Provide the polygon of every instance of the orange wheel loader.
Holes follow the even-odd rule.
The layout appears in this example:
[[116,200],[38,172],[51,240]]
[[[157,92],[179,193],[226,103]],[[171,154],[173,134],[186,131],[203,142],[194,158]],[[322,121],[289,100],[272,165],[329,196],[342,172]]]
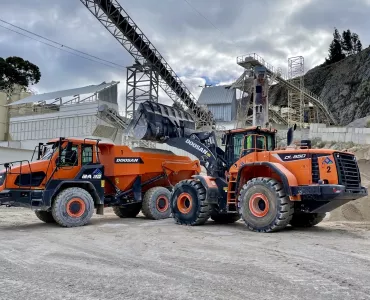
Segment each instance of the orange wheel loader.
[[128,129],[136,138],[161,142],[184,150],[196,156],[207,171],[207,175],[196,175],[191,179],[182,180],[173,189],[171,200],[172,214],[177,223],[189,225],[202,225],[210,218],[219,223],[233,223],[241,218],[250,230],[260,232],[271,232],[280,230],[289,225],[296,227],[311,227],[322,221],[326,213],[350,201],[366,196],[368,192],[361,184],[361,177],[355,156],[351,153],[325,149],[312,149],[310,141],[306,140],[292,146],[294,127],[288,129],[288,148],[277,149],[276,130],[258,127],[230,130],[223,133],[222,142],[224,149],[218,146],[215,131],[196,132],[194,120],[185,112],[179,113],[169,106],[144,101],[138,108]]
[[39,219],[47,223],[55,222],[64,227],[72,227],[85,225],[91,218],[96,208],[96,214],[103,214],[104,207],[113,207],[114,213],[121,218],[129,218],[137,216],[141,210],[146,217],[152,219],[160,219],[167,218],[171,215],[170,204],[171,189],[177,183],[200,173],[199,161],[194,161],[187,157],[176,155],[169,151],[143,148],[130,148],[126,146],[103,143],[98,140],[86,139],[60,138],[52,140],[45,144],[40,144],[35,148],[34,157],[37,151],[37,160],[32,162],[26,161],[11,162],[3,164],[5,169],[0,172],[0,205],[28,207],[33,209]]

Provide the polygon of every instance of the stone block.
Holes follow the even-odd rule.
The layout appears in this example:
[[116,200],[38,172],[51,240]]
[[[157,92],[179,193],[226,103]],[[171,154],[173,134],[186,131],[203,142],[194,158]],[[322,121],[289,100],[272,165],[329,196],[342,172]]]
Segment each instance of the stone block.
[[348,143],[352,141],[352,138],[353,134],[349,132],[345,133],[345,142]]
[[317,124],[310,124],[310,129],[309,127],[310,133],[313,132],[317,132],[318,126],[317,128]]
[[355,133],[355,128],[353,127],[349,127],[348,129],[347,127],[347,132],[350,133]]
[[338,137],[337,141],[340,142],[345,142],[345,138],[346,134],[345,132],[339,132],[341,133],[337,133]]
[[358,133],[357,134],[355,133],[352,137],[352,142],[356,144],[363,144],[363,135]]
[[355,139],[354,143],[359,144],[366,144],[366,135],[364,134],[359,134],[355,136],[354,141]]

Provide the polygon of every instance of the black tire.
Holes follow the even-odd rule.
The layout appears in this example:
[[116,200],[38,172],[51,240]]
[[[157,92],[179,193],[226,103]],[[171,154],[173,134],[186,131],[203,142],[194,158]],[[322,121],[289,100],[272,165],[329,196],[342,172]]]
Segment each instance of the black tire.
[[150,219],[156,220],[169,218],[171,214],[170,200],[171,196],[171,192],[167,188],[161,187],[154,187],[148,190],[147,190],[144,196],[142,204],[142,212],[144,216]]
[[327,213],[304,213],[298,212],[300,213],[294,213],[290,223],[291,226],[299,228],[307,228],[312,227],[320,223],[325,218],[326,214]]
[[92,197],[89,192],[82,188],[76,187],[71,187],[63,190],[57,195],[53,203],[52,208],[52,215],[55,220],[60,226],[65,227],[76,227],[86,225],[90,220],[93,214],[94,210],[94,202]]
[[208,220],[210,216],[212,211],[210,206],[205,202],[206,191],[202,184],[198,181],[194,180],[183,180],[177,184],[174,188],[171,199],[171,208],[173,216],[177,224],[180,224],[193,226],[198,225],[202,225]]
[[250,230],[258,232],[273,232],[281,230],[287,226],[291,220],[294,211],[293,204],[286,194],[282,185],[274,179],[270,178],[265,178],[259,177],[248,181],[243,187],[239,195],[239,207],[241,216],[246,225]]
[[36,214],[37,218],[46,223],[56,223],[56,222],[51,212],[47,211],[35,211],[35,216]]
[[242,217],[238,214],[220,214],[215,212],[211,214],[211,219],[215,222],[221,224],[229,224],[237,222]]
[[133,203],[135,204],[130,204],[124,207],[117,206],[113,206],[113,211],[118,217],[123,218],[135,218],[139,213],[141,209],[141,203]]

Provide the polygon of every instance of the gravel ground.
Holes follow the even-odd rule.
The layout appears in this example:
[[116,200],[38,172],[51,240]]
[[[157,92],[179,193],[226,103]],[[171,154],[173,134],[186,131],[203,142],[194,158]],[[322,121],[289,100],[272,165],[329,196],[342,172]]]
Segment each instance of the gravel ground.
[[259,234],[248,231],[240,221],[232,225],[217,225],[211,221],[204,226],[190,227],[175,225],[172,219],[152,221],[139,217],[135,219],[119,219],[108,210],[106,216],[95,216],[90,224],[84,227],[68,229],[40,222],[30,210],[13,208],[0,208],[0,299],[153,299],[290,299],[370,299],[370,222],[353,223],[337,222],[324,222],[315,228],[307,230],[295,230],[288,228],[282,232],[270,234]]

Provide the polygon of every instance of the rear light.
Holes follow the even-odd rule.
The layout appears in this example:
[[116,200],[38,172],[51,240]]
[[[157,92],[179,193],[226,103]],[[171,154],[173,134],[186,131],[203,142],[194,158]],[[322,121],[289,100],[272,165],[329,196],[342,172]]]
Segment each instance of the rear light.
[[333,188],[333,192],[336,193],[340,193],[341,191],[341,189]]

